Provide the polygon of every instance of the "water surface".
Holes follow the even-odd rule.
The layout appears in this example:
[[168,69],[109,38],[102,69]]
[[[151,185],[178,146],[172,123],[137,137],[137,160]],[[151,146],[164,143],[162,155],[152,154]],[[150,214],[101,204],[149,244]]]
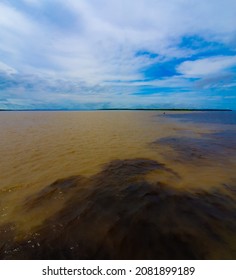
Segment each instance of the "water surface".
[[1,131],[0,146],[1,155],[0,170],[0,258],[5,259],[112,259],[118,258],[145,259],[236,259],[236,208],[235,204],[236,196],[236,116],[235,112],[176,112],[146,111],[94,111],[92,112],[0,112],[0,127]]

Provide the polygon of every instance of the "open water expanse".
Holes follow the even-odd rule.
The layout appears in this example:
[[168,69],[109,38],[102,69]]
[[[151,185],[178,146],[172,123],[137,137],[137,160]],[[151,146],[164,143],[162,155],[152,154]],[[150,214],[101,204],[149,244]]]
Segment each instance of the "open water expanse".
[[127,111],[109,111],[41,112],[0,112],[0,259],[236,259],[236,112],[227,111],[223,112]]

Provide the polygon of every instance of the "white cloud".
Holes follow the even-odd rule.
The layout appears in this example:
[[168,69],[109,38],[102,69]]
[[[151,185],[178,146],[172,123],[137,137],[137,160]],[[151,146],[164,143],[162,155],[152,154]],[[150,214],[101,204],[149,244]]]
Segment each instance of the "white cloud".
[[0,28],[8,31],[9,32],[14,32],[21,33],[22,36],[29,34],[32,30],[32,26],[30,21],[28,21],[26,17],[20,12],[16,9],[10,6],[3,3],[0,3],[0,10],[1,14],[0,21]]
[[216,57],[212,57],[190,61],[186,61],[181,64],[177,67],[177,71],[182,74],[188,77],[194,77],[196,78],[214,74],[221,72],[228,69],[229,68],[236,65],[236,56],[214,56]]
[[[143,0],[127,1],[123,0],[119,1],[103,0],[99,1],[91,0],[83,0],[77,1],[73,0],[63,1],[59,0],[56,4],[64,7],[74,15],[79,29],[65,32],[47,25],[46,17],[54,18],[51,16],[56,13],[57,7],[48,14],[32,18],[29,11],[13,7],[10,3],[0,5],[1,17],[0,21],[1,31],[1,41],[0,48],[6,52],[12,51],[9,55],[9,61],[13,60],[14,66],[20,69],[29,69],[42,72],[54,71],[59,75],[64,75],[81,78],[85,80],[97,82],[109,79],[128,77],[141,78],[140,71],[143,67],[150,65],[150,59],[143,57],[135,58],[135,53],[139,50],[145,50],[159,54],[160,58],[185,57],[192,53],[177,47],[181,37],[193,34],[199,35],[209,39],[216,38],[223,41],[232,36],[232,32],[236,30],[236,18],[234,14],[236,7],[235,1],[227,0],[223,2],[219,0],[213,1],[172,0],[166,1]],[[41,1],[41,6],[33,6],[36,10],[35,15],[45,12],[42,7],[54,1]],[[27,3],[39,3],[35,0],[23,0]],[[12,52],[15,52],[15,56],[12,60]],[[224,20],[220,20],[220,15]]]
[[18,73],[17,72],[17,70],[4,63],[0,61],[0,73],[3,72],[3,73],[9,75]]
[[[35,97],[39,94],[36,89],[42,94],[42,86],[35,81],[48,81],[44,84],[50,88],[60,87],[58,80],[64,79],[63,90],[73,88],[73,95],[89,95],[91,90],[102,96],[101,90],[107,91],[113,98],[126,88],[127,97],[138,87],[146,86],[155,87],[191,87],[187,77],[201,77],[214,74],[233,66],[235,62],[235,57],[230,56],[199,59],[194,61],[190,60],[191,55],[198,51],[190,49],[178,47],[183,36],[198,36],[207,40],[222,43],[228,46],[235,40],[236,28],[236,19],[235,15],[236,5],[236,0],[216,0],[212,1],[198,0],[170,0],[166,1],[156,0],[99,0],[65,0],[19,0],[0,3],[0,59],[10,66],[0,64],[0,70],[10,73],[14,73],[14,68],[18,70],[18,81],[22,75],[21,89],[28,90],[22,86],[23,82],[30,83],[32,79],[36,84],[33,88]],[[154,63],[162,63],[174,58],[188,59],[177,68],[182,75],[148,81],[143,70]],[[144,54],[146,52],[159,55],[155,58]],[[58,6],[65,13],[58,14]],[[69,22],[72,20],[71,25],[63,25],[63,22]],[[143,51],[144,55],[136,55],[138,51]],[[105,87],[96,91],[99,85]],[[75,83],[76,87],[72,87],[70,83]],[[84,88],[83,84],[90,88]],[[49,81],[54,84],[52,87]]]
[[[171,76],[173,77],[168,77],[160,79],[146,80],[142,80],[138,81],[130,82],[130,80],[126,81],[124,80],[121,82],[118,81],[110,82],[108,84],[112,86],[117,86],[136,87],[145,87],[164,88],[186,88],[190,86],[191,84],[192,83],[182,76]],[[108,83],[103,83],[103,84],[107,84]]]

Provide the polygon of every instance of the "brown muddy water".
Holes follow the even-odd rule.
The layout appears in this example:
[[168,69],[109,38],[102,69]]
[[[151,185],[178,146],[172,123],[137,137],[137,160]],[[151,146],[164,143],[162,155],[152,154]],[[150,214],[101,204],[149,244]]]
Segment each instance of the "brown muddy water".
[[0,112],[0,127],[1,131],[0,144],[1,159],[0,164],[0,259],[236,259],[236,112],[176,112],[146,111],[92,111],[90,112]]

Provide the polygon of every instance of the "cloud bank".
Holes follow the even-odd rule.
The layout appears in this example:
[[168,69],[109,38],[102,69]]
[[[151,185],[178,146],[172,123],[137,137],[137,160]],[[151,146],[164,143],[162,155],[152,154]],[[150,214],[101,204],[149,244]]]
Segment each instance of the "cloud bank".
[[116,107],[135,108],[173,107],[204,108],[227,108],[236,109],[236,19],[235,14],[236,2],[232,0],[198,1],[188,0],[170,0],[166,1],[150,0],[119,0],[79,0],[58,1],[48,0],[3,0],[0,4],[0,109],[91,109]]

